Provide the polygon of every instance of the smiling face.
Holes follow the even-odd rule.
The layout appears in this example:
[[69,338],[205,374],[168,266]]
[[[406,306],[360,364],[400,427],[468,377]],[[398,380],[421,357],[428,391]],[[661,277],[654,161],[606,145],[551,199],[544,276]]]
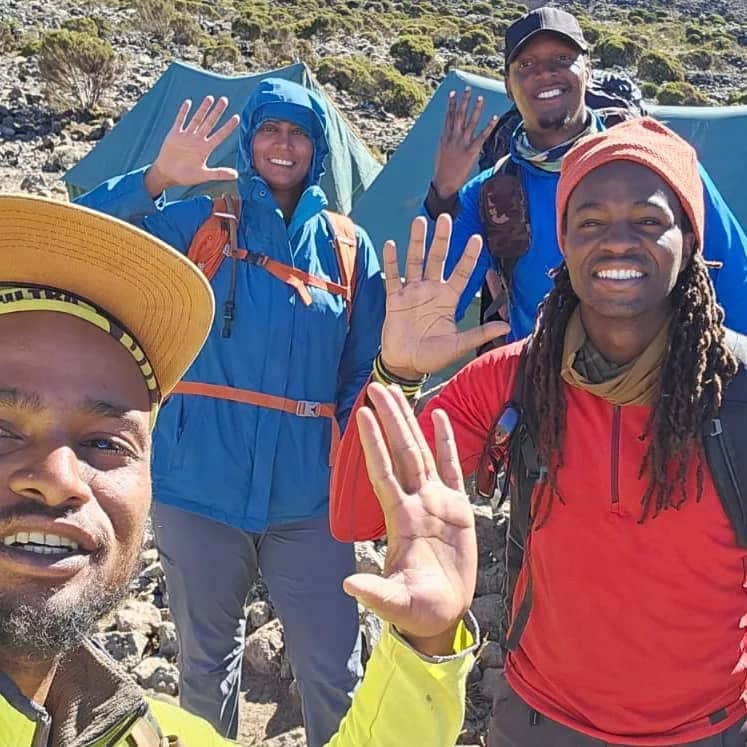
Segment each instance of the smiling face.
[[590,71],[586,55],[570,41],[552,32],[541,32],[532,37],[519,51],[510,63],[506,80],[507,90],[522,116],[529,139],[537,147],[552,147],[544,143],[546,138],[556,139],[561,142],[583,126],[585,117],[584,97]]
[[35,312],[0,315],[0,332],[7,343],[0,364],[0,650],[17,650],[35,657],[51,656],[75,644],[97,619],[108,612],[124,595],[136,566],[150,502],[149,460],[150,456],[149,403],[145,384],[134,360],[120,344],[88,323],[58,312]]
[[253,137],[253,160],[256,171],[267,183],[273,192],[295,192],[299,194],[304,188],[313,157],[313,143],[304,130],[298,125],[288,121],[267,120],[259,126]]
[[573,289],[580,300],[584,322],[599,327],[620,320],[636,320],[643,327],[658,329],[670,312],[669,297],[680,273],[688,265],[696,240],[687,225],[680,202],[670,187],[659,175],[642,165],[625,161],[615,161],[600,167],[589,173],[572,192],[567,207],[563,240],[563,249]]

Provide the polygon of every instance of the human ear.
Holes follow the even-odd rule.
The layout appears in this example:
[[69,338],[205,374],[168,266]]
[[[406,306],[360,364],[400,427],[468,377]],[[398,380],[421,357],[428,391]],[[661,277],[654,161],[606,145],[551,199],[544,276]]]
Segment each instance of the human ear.
[[688,267],[691,261],[693,256],[698,249],[695,233],[691,232],[687,232],[683,234],[683,240],[682,257],[679,271],[680,273]]

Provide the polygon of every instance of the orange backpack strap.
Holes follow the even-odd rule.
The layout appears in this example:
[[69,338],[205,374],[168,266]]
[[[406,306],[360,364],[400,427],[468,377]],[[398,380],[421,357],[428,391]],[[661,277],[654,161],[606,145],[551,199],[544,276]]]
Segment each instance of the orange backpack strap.
[[194,236],[187,252],[187,257],[198,266],[209,280],[214,277],[223,260],[237,245],[237,226],[239,221],[241,208],[241,199],[228,196],[212,199],[212,213],[203,223]]
[[332,229],[341,280],[341,285],[347,288],[347,294],[345,298],[348,319],[349,323],[352,312],[352,306],[355,288],[356,276],[357,237],[354,223],[348,216],[329,211],[323,211]]

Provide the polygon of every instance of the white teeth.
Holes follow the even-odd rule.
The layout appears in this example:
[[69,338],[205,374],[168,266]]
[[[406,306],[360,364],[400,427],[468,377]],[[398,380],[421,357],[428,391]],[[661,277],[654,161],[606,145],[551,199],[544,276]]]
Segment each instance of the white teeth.
[[79,544],[65,537],[54,534],[46,534],[39,532],[18,532],[17,534],[5,536],[2,543],[6,546],[10,546],[14,545],[21,546],[21,549],[47,554],[64,553],[70,550],[75,551],[79,549]]
[[276,165],[280,165],[282,166],[289,167],[293,166],[293,162],[281,159],[272,158],[271,157],[270,162]]
[[542,99],[548,99],[556,97],[561,95],[561,90],[557,88],[547,91],[541,92],[537,94],[537,98]]
[[622,280],[637,279],[643,277],[643,273],[636,270],[628,269],[610,269],[608,270],[602,270],[595,273],[596,277],[603,279]]

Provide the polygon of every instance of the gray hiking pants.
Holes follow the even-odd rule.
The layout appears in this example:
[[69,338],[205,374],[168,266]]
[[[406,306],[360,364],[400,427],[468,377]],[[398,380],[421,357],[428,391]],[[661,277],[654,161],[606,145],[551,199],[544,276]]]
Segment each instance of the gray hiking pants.
[[[488,734],[488,747],[627,747],[623,744],[604,742],[569,728],[541,715],[524,702],[511,688],[504,678],[500,684],[493,706],[493,714]],[[706,739],[681,744],[676,747],[747,747],[747,726],[743,718],[741,721],[719,734]]]
[[253,534],[164,504],[153,504],[154,529],[166,576],[169,605],[178,633],[180,652],[180,705],[209,721],[221,734],[234,739],[237,733],[241,672],[246,630],[245,604],[249,590],[260,571],[283,626],[287,653],[301,694],[303,715],[309,747],[322,747],[334,733],[350,705],[352,694],[361,677],[359,624],[356,602],[342,591],[342,580],[355,570],[353,547],[332,539],[326,515],[306,521],[271,527],[262,534]]

